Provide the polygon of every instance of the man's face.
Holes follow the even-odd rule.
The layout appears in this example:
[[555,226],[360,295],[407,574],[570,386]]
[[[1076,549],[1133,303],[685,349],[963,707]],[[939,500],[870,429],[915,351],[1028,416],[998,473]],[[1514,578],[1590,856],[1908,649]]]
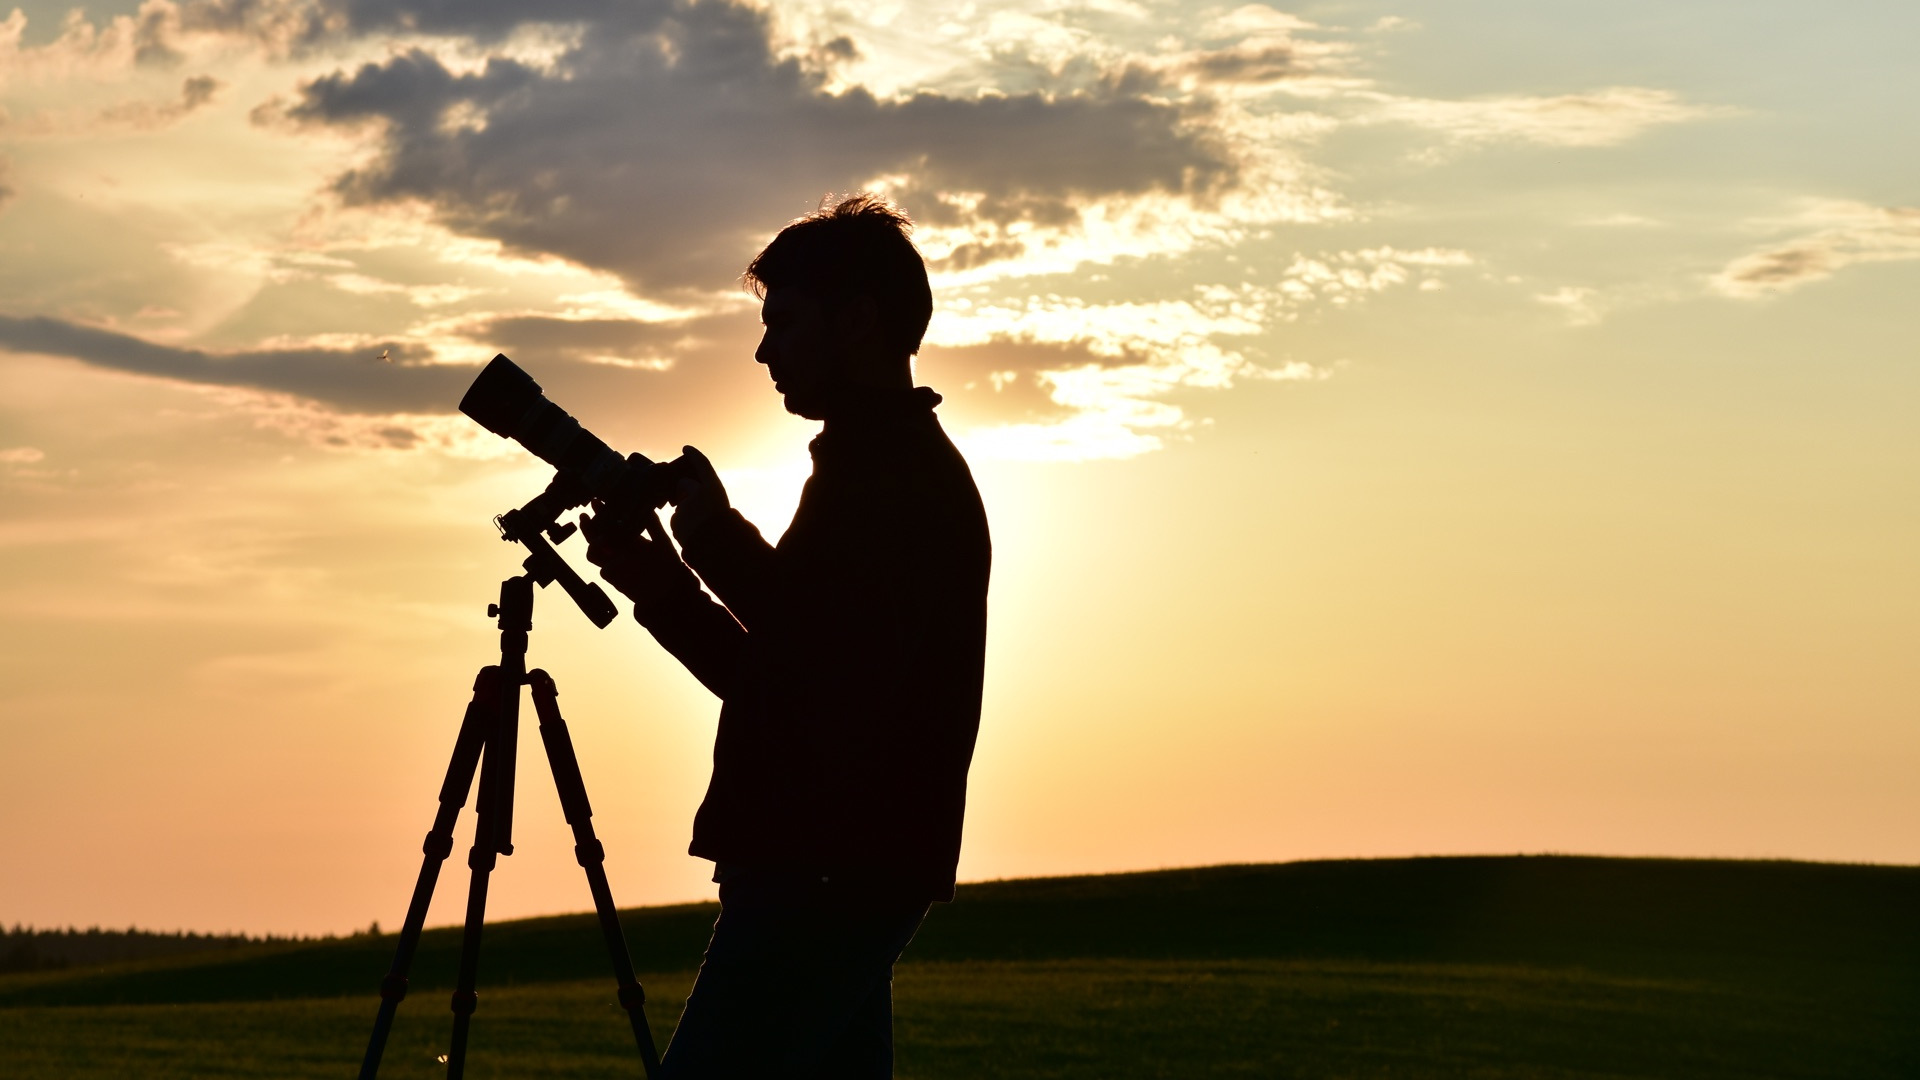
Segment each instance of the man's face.
[[825,306],[810,294],[789,289],[769,288],[762,306],[763,337],[754,358],[766,367],[789,412],[811,419],[823,419],[823,406],[843,380],[844,346]]

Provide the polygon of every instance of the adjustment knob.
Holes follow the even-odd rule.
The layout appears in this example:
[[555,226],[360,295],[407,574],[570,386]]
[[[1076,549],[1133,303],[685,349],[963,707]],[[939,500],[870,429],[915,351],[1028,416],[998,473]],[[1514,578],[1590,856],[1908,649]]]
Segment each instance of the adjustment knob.
[[557,522],[548,526],[545,531],[554,544],[559,544],[563,542],[576,532],[578,527],[571,523],[563,523]]
[[498,603],[489,603],[486,610],[489,617],[498,617],[500,610]]

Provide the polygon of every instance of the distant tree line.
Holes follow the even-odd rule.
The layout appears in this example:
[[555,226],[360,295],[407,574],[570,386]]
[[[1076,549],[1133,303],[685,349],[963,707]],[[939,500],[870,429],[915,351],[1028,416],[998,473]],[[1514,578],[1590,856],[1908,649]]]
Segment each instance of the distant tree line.
[[15,924],[11,929],[0,925],[0,973],[26,972],[108,964],[151,958],[325,939],[289,936],[147,931],[132,927],[122,930],[91,928],[37,929]]

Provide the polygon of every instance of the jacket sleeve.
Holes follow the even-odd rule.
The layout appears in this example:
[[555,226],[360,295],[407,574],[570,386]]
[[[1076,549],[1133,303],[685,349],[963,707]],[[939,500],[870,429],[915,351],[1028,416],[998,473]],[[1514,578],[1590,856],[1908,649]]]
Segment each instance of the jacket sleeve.
[[690,537],[680,538],[684,558],[745,629],[764,628],[776,589],[777,559],[775,548],[736,510],[731,509],[709,522]]
[[723,701],[728,699],[746,642],[746,632],[726,609],[709,598],[688,577],[685,589],[674,589],[635,606],[635,618],[708,689]]

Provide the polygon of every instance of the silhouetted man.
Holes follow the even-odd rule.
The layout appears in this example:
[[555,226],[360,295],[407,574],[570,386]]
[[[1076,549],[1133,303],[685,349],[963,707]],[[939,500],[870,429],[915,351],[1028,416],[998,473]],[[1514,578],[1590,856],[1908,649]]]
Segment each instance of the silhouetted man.
[[[696,816],[690,854],[715,861],[722,909],[693,991],[662,1065],[670,1077],[891,1077],[891,970],[932,902],[952,899],[967,779],[980,711],[990,547],[984,511],[968,468],[932,413],[940,395],[913,384],[911,366],[932,311],[928,279],[905,216],[875,197],[856,196],[787,226],[749,265],[744,279],[763,300],[764,336],[756,353],[790,412],[825,424],[810,446],[815,466],[787,532],[772,546],[730,504],[710,463],[689,446],[671,528],[686,561],[663,542],[596,535],[590,555],[606,579],[634,600],[637,619],[723,702],[708,793]],[[695,573],[722,603],[701,592]]]

